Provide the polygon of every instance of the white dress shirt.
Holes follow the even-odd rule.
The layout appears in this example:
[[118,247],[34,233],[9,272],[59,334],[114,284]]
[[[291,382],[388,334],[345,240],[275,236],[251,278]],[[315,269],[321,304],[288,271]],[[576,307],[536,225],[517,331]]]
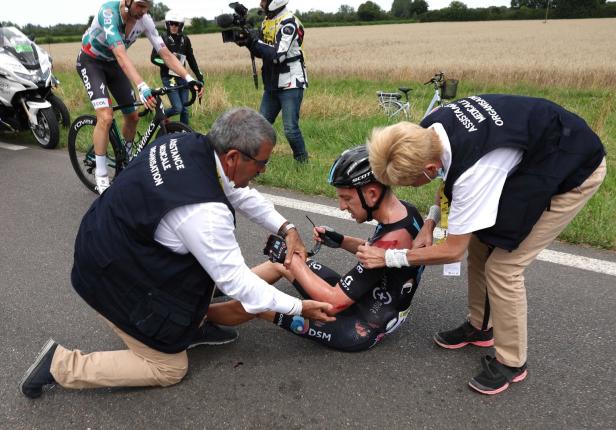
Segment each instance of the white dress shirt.
[[[154,236],[155,240],[177,254],[193,254],[223,293],[240,301],[246,311],[253,314],[269,310],[287,314],[300,315],[302,310],[301,300],[281,292],[254,274],[246,265],[234,233],[235,229],[232,213],[224,203],[210,202],[181,206],[167,213],[160,222]],[[272,203],[264,198],[257,190],[247,188],[234,188],[234,184],[225,176],[219,157],[215,154],[216,165],[219,178],[226,196],[233,207],[252,221],[260,225],[270,232],[276,232],[286,219],[276,211]]]
[[[448,234],[460,235],[470,233],[493,226],[496,221],[500,198],[505,181],[522,159],[522,150],[511,148],[498,148],[486,154],[467,170],[460,175],[453,185],[448,222]],[[434,129],[439,137],[444,149],[441,161],[445,171],[444,181],[451,166],[451,146],[446,132],[442,124],[436,123],[429,127]]]

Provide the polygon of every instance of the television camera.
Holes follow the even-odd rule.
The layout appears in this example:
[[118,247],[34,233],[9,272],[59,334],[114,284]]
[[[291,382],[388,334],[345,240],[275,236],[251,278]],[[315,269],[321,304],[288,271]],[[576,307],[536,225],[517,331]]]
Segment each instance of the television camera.
[[[253,27],[254,23],[248,17],[248,9],[242,4],[238,2],[233,2],[228,5],[234,10],[234,14],[221,14],[215,18],[217,25],[224,30],[221,32],[223,43],[233,42],[241,46],[245,46],[249,39],[252,33],[256,31]],[[255,87],[258,89],[258,79],[254,55],[251,51],[251,58],[253,79]]]

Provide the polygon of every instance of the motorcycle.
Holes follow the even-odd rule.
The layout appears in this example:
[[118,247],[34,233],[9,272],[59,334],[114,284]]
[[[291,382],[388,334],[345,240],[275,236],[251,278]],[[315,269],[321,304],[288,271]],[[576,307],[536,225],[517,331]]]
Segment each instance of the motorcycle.
[[55,148],[59,141],[59,126],[58,119],[51,104],[46,98],[51,90],[51,62],[48,54],[39,47],[15,27],[0,27],[0,129],[16,132],[31,130],[36,140],[43,148],[50,149]]
[[[61,98],[58,96],[50,89],[45,99],[50,103],[57,118],[59,125],[65,128],[69,127],[71,122],[70,117],[70,113],[67,107]],[[57,89],[60,83],[60,82],[52,72],[51,77],[51,85],[53,89]]]

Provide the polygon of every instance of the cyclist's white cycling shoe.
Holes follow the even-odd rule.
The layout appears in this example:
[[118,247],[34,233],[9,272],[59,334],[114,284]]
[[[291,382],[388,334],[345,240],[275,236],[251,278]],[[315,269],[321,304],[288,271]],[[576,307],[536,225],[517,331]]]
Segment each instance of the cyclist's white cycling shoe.
[[96,184],[96,191],[100,194],[102,194],[110,185],[109,177],[107,175],[103,176],[95,176]]

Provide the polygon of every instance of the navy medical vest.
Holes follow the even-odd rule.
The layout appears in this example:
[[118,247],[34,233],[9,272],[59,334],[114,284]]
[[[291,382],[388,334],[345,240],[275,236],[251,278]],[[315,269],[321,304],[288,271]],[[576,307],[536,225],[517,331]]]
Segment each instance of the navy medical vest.
[[194,337],[198,326],[206,313],[214,290],[214,282],[192,254],[182,255],[171,251],[154,240],[155,231],[161,220],[168,212],[181,206],[206,202],[220,202],[226,204],[234,215],[234,210],[224,194],[217,172],[213,147],[208,142],[208,137],[196,133],[166,135],[145,148],[116,179],[112,185],[92,205],[83,219],[76,239],[72,279],[74,288],[86,302],[126,333],[153,348],[170,354],[184,350]]
[[583,183],[599,165],[605,154],[605,150],[600,140],[583,119],[554,103],[544,99],[509,95],[487,94],[460,99],[434,111],[421,122],[421,126],[428,127],[435,123],[442,123],[451,143],[452,161],[445,184],[445,194],[451,202],[453,185],[462,174],[482,157],[494,149],[508,147],[523,150],[522,160],[513,173],[506,180],[499,203],[497,218],[494,226],[474,233],[485,243],[510,251],[516,249],[529,233],[542,214],[549,206],[549,202],[554,195],[564,193]]

